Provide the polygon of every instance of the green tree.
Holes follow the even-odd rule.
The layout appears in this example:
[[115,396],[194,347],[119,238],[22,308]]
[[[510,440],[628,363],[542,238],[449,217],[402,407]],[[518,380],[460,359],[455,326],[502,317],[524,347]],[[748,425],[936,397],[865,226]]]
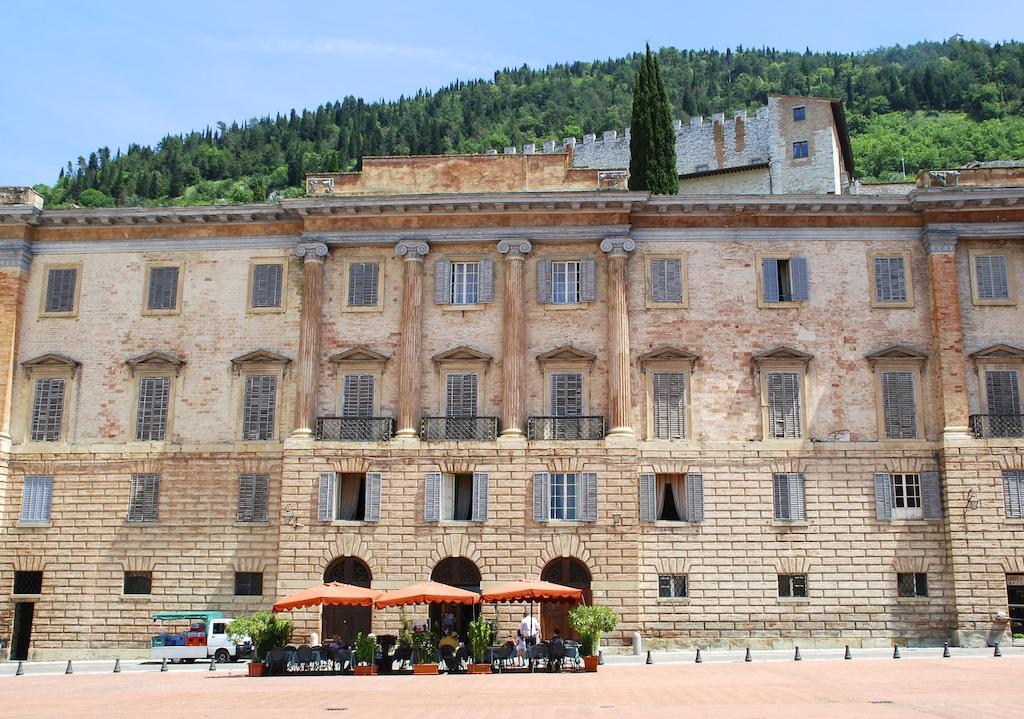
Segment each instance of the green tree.
[[116,207],[116,200],[99,190],[90,188],[81,192],[78,198],[78,204],[83,207],[95,208],[100,207]]
[[676,165],[675,140],[670,107],[657,59],[647,46],[638,74],[633,97],[631,123],[629,189],[634,190],[647,190],[655,194],[678,194],[679,183]]

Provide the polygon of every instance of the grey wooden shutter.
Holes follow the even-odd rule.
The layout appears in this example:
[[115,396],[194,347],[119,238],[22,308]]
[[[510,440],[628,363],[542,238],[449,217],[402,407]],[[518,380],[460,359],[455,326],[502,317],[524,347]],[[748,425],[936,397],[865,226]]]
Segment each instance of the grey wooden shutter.
[[348,290],[348,306],[357,307],[372,307],[377,304],[378,288],[378,275],[379,271],[377,262],[366,262],[362,263],[351,263],[349,267]]
[[1007,299],[1009,295],[1008,288],[1007,259],[1005,255],[980,255],[975,257],[978,294],[979,299]]
[[681,260],[677,258],[652,258],[651,263],[651,278],[650,297],[653,302],[673,302],[677,303],[682,301],[682,293]]
[[551,375],[551,415],[557,417],[578,417],[583,416],[582,373],[556,373]]
[[437,260],[435,263],[435,303],[441,305],[450,304],[451,298],[451,262],[448,260]]
[[494,270],[495,264],[493,260],[485,259],[479,262],[478,302],[483,303],[489,303],[494,301]]
[[447,374],[446,379],[446,417],[477,417],[478,395],[478,375],[470,373],[460,373],[458,374]]
[[702,474],[691,473],[686,476],[686,501],[687,512],[686,521],[695,522],[703,521],[704,517],[704,503],[703,480]]
[[262,522],[267,520],[269,485],[269,474],[244,473],[240,475],[239,486],[238,504],[236,514],[236,522]]
[[72,268],[49,269],[45,306],[45,312],[70,312],[74,310],[75,287],[77,277],[77,270]]
[[379,521],[380,517],[382,473],[378,472],[367,472],[365,478],[365,485],[364,504],[365,508],[364,517],[364,521],[369,522],[374,522]]
[[881,378],[884,425],[885,433],[887,438],[917,438],[917,431],[916,402],[913,372],[881,372]]
[[778,438],[799,438],[801,434],[799,384],[799,374],[793,373],[772,372],[768,374],[767,384],[768,388],[768,401],[770,436]]
[[131,478],[130,499],[128,522],[156,522],[158,517],[159,495],[159,485],[160,479],[159,475],[147,474],[133,474]]
[[167,424],[170,380],[168,377],[142,377],[139,382],[137,414],[136,419],[136,439],[140,441],[163,441],[165,437]]
[[639,495],[640,521],[657,521],[656,511],[657,506],[656,491],[657,483],[655,474],[651,473],[640,473]]
[[580,292],[579,301],[584,302],[596,301],[596,261],[591,258],[585,258],[579,261],[580,283]]
[[320,474],[319,480],[318,497],[318,521],[332,521],[335,517],[335,511],[337,488],[337,476],[335,472],[325,472]]
[[809,300],[809,290],[808,265],[807,258],[803,257],[794,257],[789,260],[790,279],[792,292],[792,299],[796,301],[804,301]]
[[764,302],[775,303],[780,301],[778,270],[778,260],[769,258],[762,259],[762,278],[763,298]]
[[274,438],[276,393],[277,377],[272,375],[264,376],[245,376],[245,399],[243,417],[243,440],[266,440]]
[[438,472],[431,472],[426,474],[425,481],[424,506],[424,521],[429,522],[438,522],[440,519],[440,509],[441,493],[442,473]]
[[943,515],[941,490],[939,472],[935,470],[927,470],[920,473],[923,514],[923,519],[941,519]]
[[150,272],[150,281],[147,307],[151,310],[172,310],[176,308],[179,267],[151,267]]
[[65,393],[65,380],[61,378],[41,379],[36,380],[33,404],[31,435],[32,441],[59,441],[61,436],[63,408],[63,404]]
[[578,489],[577,496],[582,499],[578,516],[583,521],[596,522],[598,515],[598,475],[594,472],[581,472],[582,490],[581,494]]
[[874,473],[875,489],[876,518],[879,520],[891,520],[893,512],[893,490],[891,473]]
[[805,483],[803,473],[788,473],[790,504],[790,515],[793,520],[802,520],[806,519]]
[[342,417],[373,417],[375,402],[375,375],[369,374],[345,374],[343,381]]
[[790,512],[790,491],[787,474],[773,474],[773,495],[774,517],[777,520],[787,520],[791,519]]
[[536,267],[537,276],[536,280],[537,296],[537,300],[538,304],[543,304],[550,303],[551,299],[552,269],[552,264],[550,260],[542,259],[537,262]]
[[489,477],[488,473],[482,472],[473,472],[472,521],[477,522],[486,522],[488,518],[488,507]]
[[49,521],[50,517],[53,480],[51,476],[25,476],[24,481],[20,522],[40,522]]
[[1017,372],[1011,370],[1007,371],[985,371],[986,394],[988,414],[1000,416],[1015,415],[1020,412],[1020,396]]
[[283,266],[279,264],[256,264],[253,269],[251,304],[253,308],[272,308],[281,306],[282,280]]
[[544,472],[539,473],[534,473],[533,496],[533,515],[534,521],[541,522],[545,522],[549,520],[550,516],[550,473]]
[[652,373],[652,389],[654,434],[657,439],[684,439],[686,435],[685,416],[686,418],[685,373]]
[[1004,471],[1003,474],[1005,508],[1007,517],[1018,518],[1024,516],[1024,473],[1020,471]]

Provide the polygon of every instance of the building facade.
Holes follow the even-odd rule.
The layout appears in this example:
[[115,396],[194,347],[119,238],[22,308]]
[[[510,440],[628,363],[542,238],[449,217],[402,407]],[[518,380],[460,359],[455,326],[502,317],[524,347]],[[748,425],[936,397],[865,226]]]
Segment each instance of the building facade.
[[[953,641],[967,645],[1006,640],[1024,579],[1024,430],[1020,394],[1024,356],[1024,203],[1020,186],[915,191],[908,196],[652,196],[622,189],[622,174],[573,168],[570,154],[365,160],[363,174],[310,177],[308,198],[263,206],[47,210],[12,192],[0,214],[0,632],[16,654],[39,658],[147,651],[153,610],[220,609],[231,615],[268,607],[279,596],[328,578],[387,589],[432,578],[471,588],[538,576],[574,585],[621,615],[608,652],[641,633],[651,646],[875,645]],[[396,612],[296,611],[302,634],[397,630]],[[544,629],[565,628],[564,610],[548,607]],[[517,618],[499,609],[504,633]]]

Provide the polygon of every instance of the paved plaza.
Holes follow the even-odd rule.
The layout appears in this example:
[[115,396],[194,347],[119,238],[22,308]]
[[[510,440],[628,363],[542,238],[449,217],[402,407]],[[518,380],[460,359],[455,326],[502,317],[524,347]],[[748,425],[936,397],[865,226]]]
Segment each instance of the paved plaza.
[[315,717],[481,717],[486,716],[633,717],[855,717],[859,719],[898,717],[1014,717],[1022,715],[1024,655],[1012,650],[999,659],[978,651],[944,659],[911,651],[898,661],[873,653],[851,661],[810,657],[801,662],[783,661],[782,653],[767,653],[750,664],[713,653],[705,663],[663,662],[648,665],[611,661],[596,674],[514,674],[469,676],[393,677],[316,676],[249,679],[244,665],[219,666],[214,673],[205,665],[174,667],[162,674],[156,664],[124,662],[122,674],[110,674],[110,662],[76,663],[73,676],[63,675],[63,665],[52,663],[27,666],[25,676],[15,677],[10,662],[0,667],[0,716],[7,717],[225,717],[242,713],[260,716]]

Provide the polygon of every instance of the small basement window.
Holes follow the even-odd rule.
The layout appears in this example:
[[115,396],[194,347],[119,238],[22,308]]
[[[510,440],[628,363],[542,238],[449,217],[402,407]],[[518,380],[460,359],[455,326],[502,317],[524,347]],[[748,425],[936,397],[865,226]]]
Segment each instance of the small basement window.
[[124,572],[123,593],[126,595],[147,595],[151,594],[152,584],[152,572],[144,571],[128,571]]
[[778,575],[778,596],[788,598],[803,598],[807,597],[807,578],[805,574],[789,574],[785,575]]
[[928,596],[927,573],[898,573],[897,577],[898,581],[898,595],[903,598],[924,597]]
[[263,572],[235,572],[235,587],[234,594],[237,596],[262,596]]
[[42,571],[15,571],[14,576],[13,589],[12,593],[16,595],[38,595],[42,593],[42,579],[43,575]]

